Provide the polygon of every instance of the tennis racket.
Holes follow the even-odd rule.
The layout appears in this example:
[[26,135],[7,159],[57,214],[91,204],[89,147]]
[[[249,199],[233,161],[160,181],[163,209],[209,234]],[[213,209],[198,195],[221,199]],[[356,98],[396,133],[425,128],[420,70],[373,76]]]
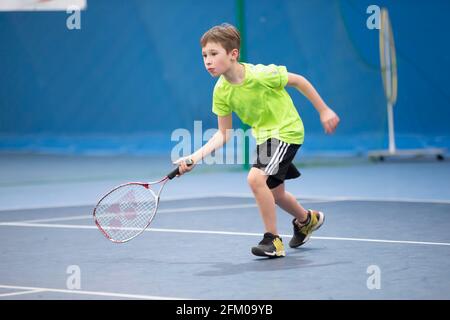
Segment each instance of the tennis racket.
[[388,124],[389,140],[389,152],[393,155],[396,151],[394,124],[394,113],[393,109],[397,99],[398,80],[397,77],[397,64],[395,44],[391,23],[389,17],[388,11],[386,8],[382,8],[381,13],[381,26],[379,34],[379,41],[380,59],[383,83],[386,97],[387,99]]
[[[158,181],[152,182],[131,182],[120,185],[114,188],[101,198],[93,210],[93,216],[96,225],[106,238],[115,243],[123,243],[129,241],[145,231],[155,217],[159,203],[160,195],[166,183],[171,180],[179,174],[179,167],[178,167]],[[193,164],[192,159],[187,159],[185,163],[189,166]]]

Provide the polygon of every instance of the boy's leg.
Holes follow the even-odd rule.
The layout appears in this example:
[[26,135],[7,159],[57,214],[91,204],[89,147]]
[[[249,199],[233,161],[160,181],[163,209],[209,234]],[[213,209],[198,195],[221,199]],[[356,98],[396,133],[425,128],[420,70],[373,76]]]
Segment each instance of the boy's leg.
[[273,195],[275,203],[279,206],[284,210],[296,218],[298,222],[303,222],[307,220],[308,215],[308,211],[301,206],[301,205],[293,195],[285,190],[285,184],[283,183],[278,186],[272,189],[270,189]]
[[248,183],[254,195],[261,215],[265,226],[266,232],[272,233],[274,235],[278,235],[277,231],[276,220],[276,214],[275,201],[272,193],[266,183],[267,177],[261,169],[256,168],[252,167],[248,175]]
[[295,248],[300,246],[307,242],[310,237],[312,232],[320,228],[324,221],[324,215],[321,211],[306,210],[299,204],[294,196],[288,192],[285,192],[284,183],[270,190],[274,196],[275,201],[281,208],[295,217],[293,221],[294,234],[289,243],[289,247]]

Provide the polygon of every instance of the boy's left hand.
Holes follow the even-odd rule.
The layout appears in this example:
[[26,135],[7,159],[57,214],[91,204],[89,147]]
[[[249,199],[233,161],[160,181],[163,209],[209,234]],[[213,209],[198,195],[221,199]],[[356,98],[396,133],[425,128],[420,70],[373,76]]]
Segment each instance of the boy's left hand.
[[325,133],[330,134],[334,133],[340,121],[339,117],[337,115],[332,109],[328,108],[326,109],[320,113],[320,118],[322,125],[325,129]]

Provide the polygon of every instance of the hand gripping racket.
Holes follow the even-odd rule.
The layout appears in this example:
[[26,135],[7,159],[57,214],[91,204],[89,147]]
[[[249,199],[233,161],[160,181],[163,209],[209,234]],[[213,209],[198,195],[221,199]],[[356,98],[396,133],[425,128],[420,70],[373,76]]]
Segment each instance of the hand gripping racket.
[[[120,185],[114,188],[101,198],[95,207],[93,213],[95,223],[101,232],[111,241],[117,243],[124,243],[136,237],[143,232],[150,225],[156,214],[159,203],[160,195],[166,183],[179,174],[179,167],[178,167],[160,180],[153,182],[131,182]],[[192,159],[187,159],[185,163],[189,166],[193,164]]]

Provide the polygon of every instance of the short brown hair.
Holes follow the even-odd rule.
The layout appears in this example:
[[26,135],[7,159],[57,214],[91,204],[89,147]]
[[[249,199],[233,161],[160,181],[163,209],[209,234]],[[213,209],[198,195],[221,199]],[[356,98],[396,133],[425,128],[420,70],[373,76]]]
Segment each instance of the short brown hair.
[[222,23],[221,25],[215,26],[210,29],[200,38],[200,43],[203,48],[209,42],[215,42],[219,43],[223,46],[227,53],[234,49],[240,50],[240,36],[239,32],[236,27],[230,24],[226,23]]

